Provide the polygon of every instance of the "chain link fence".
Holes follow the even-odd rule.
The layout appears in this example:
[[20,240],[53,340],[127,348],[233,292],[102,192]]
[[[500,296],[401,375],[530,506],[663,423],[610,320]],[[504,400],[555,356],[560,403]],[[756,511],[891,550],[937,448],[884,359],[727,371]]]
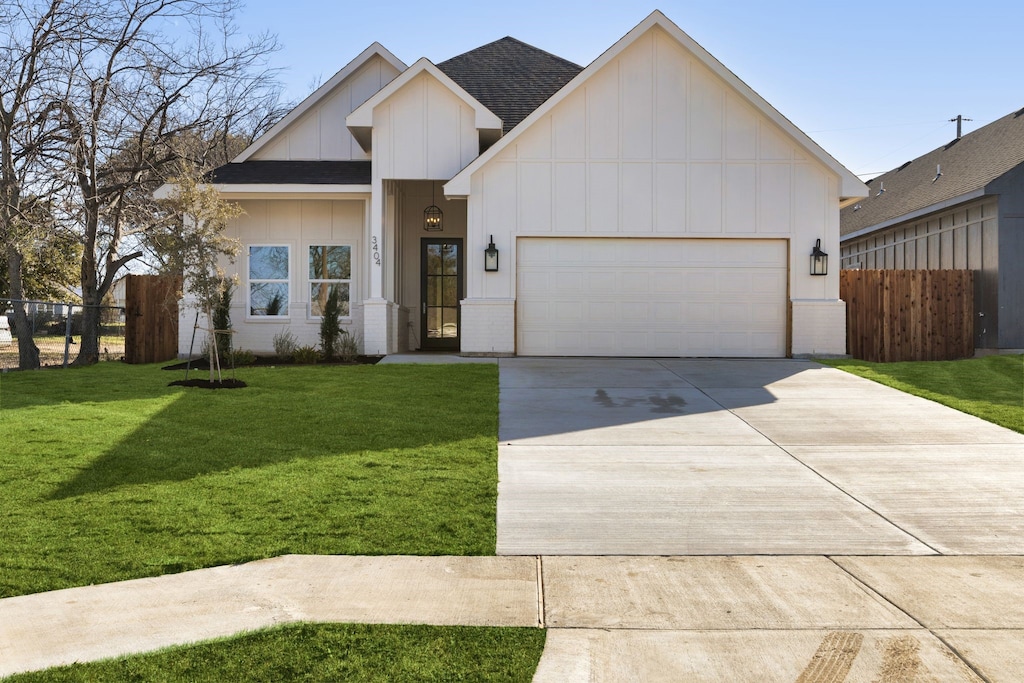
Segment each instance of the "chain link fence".
[[[78,354],[78,343],[81,337],[83,312],[84,308],[80,303],[0,300],[0,370],[18,369],[19,361],[18,347],[20,335],[30,335],[40,352],[40,366],[64,366],[74,361]],[[101,325],[99,344],[99,360],[121,360],[125,353],[125,308],[116,306],[99,306]],[[28,319],[28,329],[22,330],[15,323],[12,306],[24,302]]]

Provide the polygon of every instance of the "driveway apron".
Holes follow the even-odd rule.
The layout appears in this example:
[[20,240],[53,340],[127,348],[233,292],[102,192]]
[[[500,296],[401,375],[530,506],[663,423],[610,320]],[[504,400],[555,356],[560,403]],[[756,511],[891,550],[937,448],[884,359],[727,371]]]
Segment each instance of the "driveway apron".
[[[1024,435],[814,362],[794,360],[583,359],[510,358],[500,360],[498,553],[513,555],[864,555],[1015,554],[1024,552],[1021,524],[1022,494],[1013,483],[1024,477]],[[978,519],[985,519],[985,532],[978,534]]]

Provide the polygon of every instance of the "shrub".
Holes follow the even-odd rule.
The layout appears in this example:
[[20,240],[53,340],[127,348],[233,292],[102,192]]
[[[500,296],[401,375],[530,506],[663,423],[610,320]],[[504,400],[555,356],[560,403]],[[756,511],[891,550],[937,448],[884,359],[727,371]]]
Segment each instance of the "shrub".
[[274,335],[273,340],[273,345],[276,357],[283,359],[292,359],[299,347],[297,337],[285,326],[281,331]]
[[348,362],[355,361],[358,355],[358,344],[356,338],[346,330],[342,329],[339,336],[336,349],[336,356],[343,361]]
[[296,348],[293,355],[294,362],[298,364],[315,364],[319,358],[319,353],[315,346],[306,345]]
[[227,282],[223,287],[212,312],[213,319],[212,321],[214,330],[225,331],[220,333],[214,333],[218,356],[222,361],[232,358],[232,347],[230,309],[233,292],[233,283]]
[[321,346],[325,360],[331,361],[340,353],[339,345],[343,332],[340,323],[341,310],[339,299],[339,288],[331,287],[330,292],[322,312],[320,331]]
[[232,367],[251,365],[255,363],[256,357],[253,352],[245,349],[236,349],[232,351],[231,359]]

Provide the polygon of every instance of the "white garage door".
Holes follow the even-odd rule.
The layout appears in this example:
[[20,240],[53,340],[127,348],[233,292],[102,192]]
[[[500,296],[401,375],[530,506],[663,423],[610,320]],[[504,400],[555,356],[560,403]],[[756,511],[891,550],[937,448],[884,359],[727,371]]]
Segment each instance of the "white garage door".
[[778,357],[786,355],[787,242],[780,240],[568,238],[521,238],[517,240],[517,351],[518,355],[617,356]]

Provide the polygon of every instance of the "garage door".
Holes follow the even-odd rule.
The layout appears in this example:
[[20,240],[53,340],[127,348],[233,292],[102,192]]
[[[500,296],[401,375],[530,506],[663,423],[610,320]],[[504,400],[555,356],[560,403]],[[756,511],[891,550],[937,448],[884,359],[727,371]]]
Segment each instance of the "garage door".
[[517,351],[518,355],[619,356],[778,357],[786,355],[787,242],[782,240],[522,238],[517,240]]

